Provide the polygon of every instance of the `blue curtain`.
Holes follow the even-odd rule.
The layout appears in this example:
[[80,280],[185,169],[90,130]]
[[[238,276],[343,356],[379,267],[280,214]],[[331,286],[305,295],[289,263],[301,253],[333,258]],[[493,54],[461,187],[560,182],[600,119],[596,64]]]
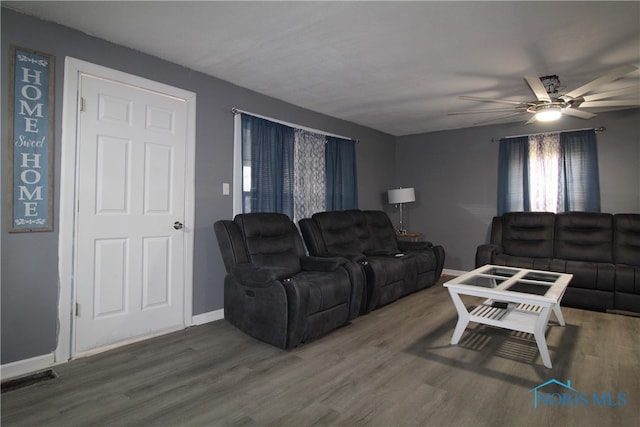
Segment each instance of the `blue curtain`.
[[250,165],[251,169],[251,186],[249,198],[243,198],[243,212],[275,212],[284,213],[293,219],[293,182],[294,140],[294,129],[290,127],[253,116],[242,114],[242,138],[243,166]]
[[560,144],[563,168],[565,191],[565,200],[564,208],[565,212],[576,211],[600,212],[600,193],[597,150],[597,143],[595,129],[560,133]]
[[528,175],[529,177],[528,164],[529,151],[528,144],[529,139],[527,135],[522,137],[506,138],[501,139],[499,149],[498,182],[498,215],[512,211],[530,211]]
[[[564,200],[560,200],[560,204],[565,212],[576,211],[600,212],[600,196],[597,151],[597,141],[594,129],[578,131],[564,132],[559,133],[560,145],[560,160],[562,167],[560,175],[560,184],[564,190]],[[497,209],[498,215],[512,211],[531,211],[529,173],[529,161],[530,145],[528,136],[500,139],[498,173],[498,204]]]
[[329,211],[354,209],[358,208],[357,178],[355,141],[328,136],[326,145],[325,160],[326,182],[326,209]]

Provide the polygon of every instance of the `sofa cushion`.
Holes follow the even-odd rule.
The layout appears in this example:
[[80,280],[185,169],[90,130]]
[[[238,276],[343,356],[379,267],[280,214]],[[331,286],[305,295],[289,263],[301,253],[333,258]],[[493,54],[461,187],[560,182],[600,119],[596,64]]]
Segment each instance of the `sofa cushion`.
[[613,227],[613,216],[609,214],[582,212],[571,212],[556,214],[555,245],[555,258],[570,260],[612,263]]
[[634,294],[640,296],[640,268],[622,264],[615,265],[616,283],[616,291],[617,291],[629,294]]
[[613,292],[573,287],[569,286],[566,291],[561,301],[561,305],[564,306],[603,312],[614,308],[615,301]]
[[613,292],[615,284],[615,266],[610,263],[603,263],[558,259],[552,259],[549,270],[564,273],[573,274],[573,277],[569,284],[569,287],[607,291]]
[[503,221],[502,233],[504,252],[509,255],[516,256],[542,258],[553,258],[554,224],[555,214],[544,212],[511,212],[503,215]]
[[614,261],[618,264],[624,264],[636,266],[640,266],[640,215],[636,214],[618,214],[614,216]]
[[622,264],[618,264],[616,267],[616,274],[615,305],[616,309],[640,313],[640,267],[638,267]]

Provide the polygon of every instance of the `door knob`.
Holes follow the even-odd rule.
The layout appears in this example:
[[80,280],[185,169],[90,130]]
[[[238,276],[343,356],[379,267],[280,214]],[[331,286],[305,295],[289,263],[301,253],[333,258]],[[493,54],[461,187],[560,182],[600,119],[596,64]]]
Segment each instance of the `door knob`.
[[173,227],[177,230],[183,229],[184,227],[183,223],[182,223],[179,221],[175,221]]

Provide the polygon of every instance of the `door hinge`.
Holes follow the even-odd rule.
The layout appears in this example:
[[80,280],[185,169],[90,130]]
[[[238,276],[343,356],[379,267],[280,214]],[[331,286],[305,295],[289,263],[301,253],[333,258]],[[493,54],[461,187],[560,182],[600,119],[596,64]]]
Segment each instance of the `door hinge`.
[[76,317],[80,317],[80,304],[76,302],[75,305],[75,315]]
[[85,112],[85,99],[82,97],[80,97],[80,110],[81,112]]

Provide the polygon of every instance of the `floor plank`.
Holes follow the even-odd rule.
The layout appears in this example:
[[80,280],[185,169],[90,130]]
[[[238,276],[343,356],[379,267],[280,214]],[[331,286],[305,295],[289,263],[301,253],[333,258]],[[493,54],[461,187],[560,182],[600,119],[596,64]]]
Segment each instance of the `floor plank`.
[[[546,334],[553,368],[544,368],[531,335],[471,324],[456,347],[449,344],[457,316],[446,289],[440,283],[359,318],[329,335],[286,352],[248,337],[224,321],[198,326],[54,367],[58,378],[2,394],[2,426],[77,426],[100,425],[129,426],[359,426],[445,426],[635,425],[640,417],[640,318],[563,308],[566,327],[551,323]],[[582,405],[542,405],[535,409],[533,388],[551,379],[570,383],[589,403]],[[556,399],[579,399],[554,384],[541,391],[557,394]],[[609,405],[595,405],[594,396],[605,400]]]

